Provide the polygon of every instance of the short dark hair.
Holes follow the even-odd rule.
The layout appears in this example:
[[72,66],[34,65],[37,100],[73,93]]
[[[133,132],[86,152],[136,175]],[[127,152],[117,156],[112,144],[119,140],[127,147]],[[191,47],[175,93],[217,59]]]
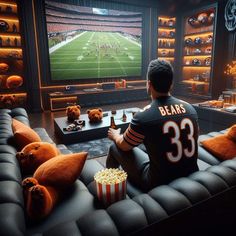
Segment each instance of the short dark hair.
[[173,81],[173,68],[171,64],[165,60],[155,59],[156,60],[152,60],[149,64],[147,74],[147,79],[151,81],[152,85],[157,92],[165,93],[169,92]]

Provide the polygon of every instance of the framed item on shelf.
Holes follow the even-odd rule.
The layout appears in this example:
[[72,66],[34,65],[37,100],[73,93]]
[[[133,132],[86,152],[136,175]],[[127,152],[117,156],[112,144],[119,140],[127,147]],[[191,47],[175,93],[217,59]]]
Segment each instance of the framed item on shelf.
[[191,96],[195,95],[198,96],[210,96],[210,91],[212,80],[213,53],[214,49],[215,23],[216,7],[210,7],[205,9],[199,10],[190,14],[185,16],[183,20],[183,36],[182,59],[182,71],[180,80],[181,90],[186,94]]

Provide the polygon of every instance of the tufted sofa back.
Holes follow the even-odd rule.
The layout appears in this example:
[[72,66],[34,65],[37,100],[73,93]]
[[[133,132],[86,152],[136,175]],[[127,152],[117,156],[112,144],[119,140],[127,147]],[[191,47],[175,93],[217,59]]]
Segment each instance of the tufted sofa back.
[[0,109],[0,226],[0,235],[8,236],[16,236],[25,235],[25,231],[24,204],[23,196],[21,187],[21,183],[22,179],[20,169],[18,162],[15,157],[16,151],[13,144],[13,136],[11,124],[12,124],[12,117],[16,118],[26,124],[28,124],[28,118],[27,114],[25,110],[21,108],[17,108],[12,110],[4,109]]

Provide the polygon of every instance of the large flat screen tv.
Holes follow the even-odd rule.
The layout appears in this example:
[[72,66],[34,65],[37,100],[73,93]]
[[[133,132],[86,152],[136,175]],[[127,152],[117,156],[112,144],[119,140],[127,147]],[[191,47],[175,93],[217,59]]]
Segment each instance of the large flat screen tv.
[[82,81],[86,82],[90,80],[98,82],[106,79],[123,78],[141,78],[142,37],[142,13],[138,12],[122,11],[79,6],[51,1],[45,1],[46,22],[48,39],[49,57],[51,77],[51,82],[68,81]]

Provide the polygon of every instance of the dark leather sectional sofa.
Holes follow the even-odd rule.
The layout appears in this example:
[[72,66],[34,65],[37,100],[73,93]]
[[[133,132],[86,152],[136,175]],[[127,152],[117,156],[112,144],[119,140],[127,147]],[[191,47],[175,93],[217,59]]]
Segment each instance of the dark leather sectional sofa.
[[[28,115],[24,109],[20,108],[10,109],[0,109],[0,236],[41,235],[69,236],[90,235],[100,236],[133,235],[210,235],[214,234],[234,235],[236,214],[236,160],[230,160],[221,162],[201,147],[199,147],[199,165],[200,171],[194,173],[187,177],[177,179],[167,185],[158,186],[147,193],[143,193],[128,183],[127,188],[127,199],[117,202],[106,208],[96,199],[94,191],[93,178],[95,172],[104,168],[97,160],[87,160],[80,178],[74,183],[73,190],[53,211],[45,220],[35,223],[29,222],[25,216],[21,184],[22,178],[19,166],[15,156],[16,150],[12,143],[13,134],[11,127],[11,121],[13,117],[29,125]],[[44,141],[52,142],[45,129],[41,128],[34,129]],[[219,134],[219,132],[213,132],[199,137],[202,139]],[[71,152],[63,145],[57,147],[65,154]]]

